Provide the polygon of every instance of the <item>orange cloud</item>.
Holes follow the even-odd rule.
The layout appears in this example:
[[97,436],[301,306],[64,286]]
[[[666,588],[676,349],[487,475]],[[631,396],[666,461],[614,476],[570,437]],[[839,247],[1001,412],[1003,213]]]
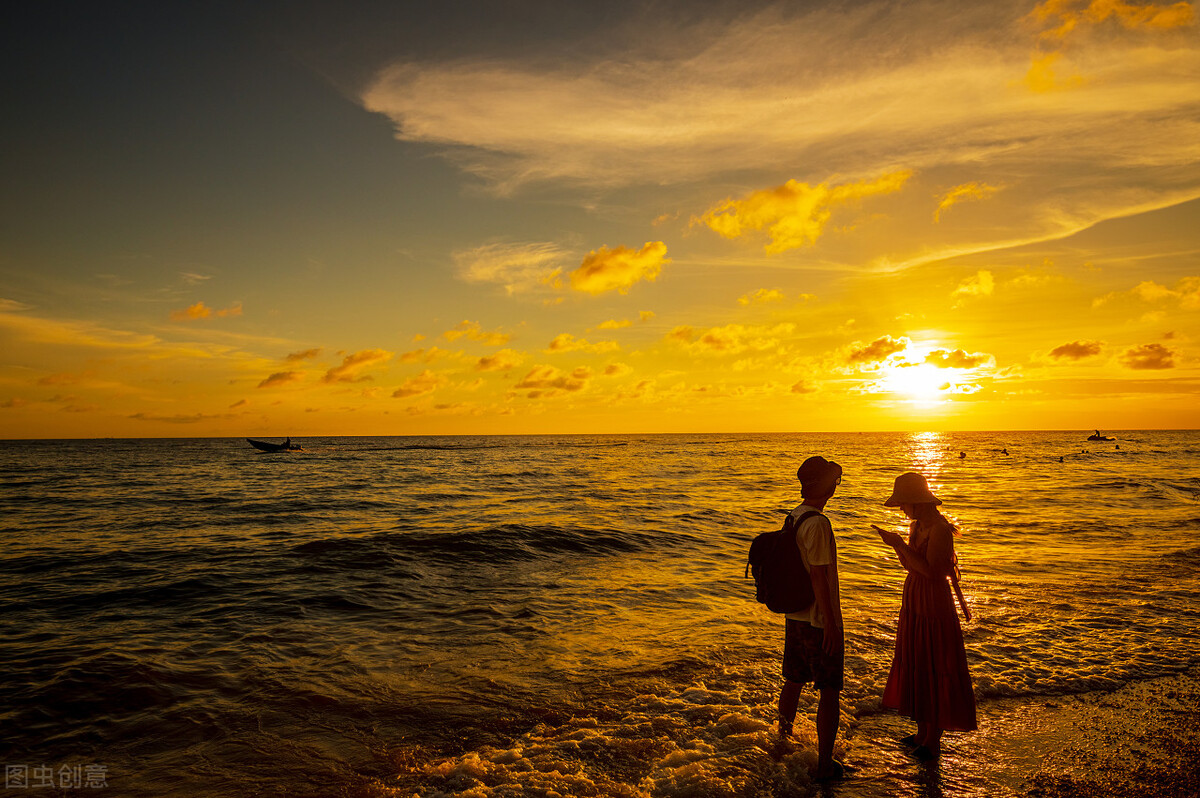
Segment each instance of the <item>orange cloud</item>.
[[768,254],[774,254],[816,243],[836,207],[862,198],[899,191],[912,174],[912,170],[902,170],[887,174],[875,180],[831,187],[826,182],[815,186],[793,180],[775,188],[757,191],[739,200],[728,199],[692,220],[692,225],[703,224],[727,239],[738,238],[747,232],[767,228],[771,242],[764,247]]
[[907,337],[893,338],[888,334],[877,339],[868,345],[854,344],[848,357],[848,362],[852,364],[859,363],[873,363],[882,362],[892,355],[905,350],[911,342]]
[[295,371],[285,371],[272,374],[258,384],[257,388],[270,388],[279,387],[303,379],[303,372]]
[[480,323],[464,320],[454,328],[443,333],[443,337],[451,341],[464,337],[469,340],[477,341],[494,346],[501,346],[509,342],[512,336],[498,332],[487,332],[482,330]]
[[951,294],[956,297],[963,296],[989,296],[994,293],[995,281],[991,272],[987,270],[981,270],[975,275],[964,280]]
[[302,351],[289,354],[284,361],[288,363],[296,363],[312,359],[318,356],[323,351],[319,348],[313,348]]
[[759,289],[752,293],[744,295],[738,299],[738,303],[744,306],[783,300],[784,294],[779,289]]
[[924,362],[940,368],[957,368],[962,369],[975,368],[993,361],[993,356],[983,353],[975,353],[969,354],[960,348],[952,351],[944,350],[935,350],[926,355]]
[[569,275],[573,289],[596,295],[614,290],[623,295],[627,294],[632,285],[643,280],[654,281],[662,267],[671,260],[665,257],[667,249],[663,241],[645,243],[641,250],[634,251],[624,246],[613,248],[602,247],[589,253],[578,268]]
[[962,201],[984,199],[999,191],[1001,187],[975,182],[971,182],[957,186],[942,196],[934,213],[934,221],[938,222],[943,211]]
[[238,316],[242,315],[242,303],[237,303],[229,308],[221,310],[214,310],[205,305],[203,301],[199,301],[183,310],[171,311],[170,318],[174,321],[186,321],[219,317]]
[[1057,359],[1063,359],[1078,360],[1097,355],[1101,352],[1102,344],[1097,341],[1081,341],[1077,340],[1057,347],[1050,351],[1051,356]]
[[1152,343],[1127,350],[1121,357],[1121,362],[1130,369],[1137,370],[1157,370],[1174,368],[1174,353],[1162,344]]
[[352,382],[358,382],[373,379],[370,375],[359,376],[358,372],[371,366],[386,362],[392,358],[393,353],[380,349],[368,349],[346,356],[341,365],[328,370],[321,380],[325,383]]
[[569,374],[547,365],[540,365],[534,367],[514,388],[528,391],[527,398],[547,398],[566,392],[577,392],[586,388],[592,375],[591,370],[585,367],[577,368]]
[[510,369],[520,364],[524,358],[518,353],[510,349],[505,349],[499,351],[492,355],[480,358],[474,368],[479,371],[501,371]]
[[673,329],[665,336],[666,340],[684,346],[694,353],[715,355],[738,354],[748,350],[759,351],[779,348],[782,344],[780,338],[795,331],[795,325],[790,323],[782,323],[772,326],[751,326],[732,324],[700,331],[688,326],[680,326]]
[[431,393],[446,382],[446,378],[429,370],[426,370],[407,380],[392,393],[393,398],[408,398]]
[[546,351],[548,353],[562,353],[574,351],[584,351],[598,353],[616,351],[621,347],[614,341],[602,341],[592,345],[584,339],[576,339],[571,333],[562,333],[554,338],[550,343]]

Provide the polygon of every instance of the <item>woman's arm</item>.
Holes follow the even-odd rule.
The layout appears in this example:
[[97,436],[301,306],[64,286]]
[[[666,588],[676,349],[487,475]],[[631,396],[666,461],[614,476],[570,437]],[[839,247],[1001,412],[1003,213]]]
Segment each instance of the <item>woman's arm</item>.
[[[907,571],[917,573],[924,577],[931,578],[937,573],[936,567],[931,567],[930,561],[916,551],[897,533],[884,530],[873,525],[885,543],[893,547],[896,552],[900,562]],[[934,548],[933,537],[931,536],[929,551],[932,555]]]

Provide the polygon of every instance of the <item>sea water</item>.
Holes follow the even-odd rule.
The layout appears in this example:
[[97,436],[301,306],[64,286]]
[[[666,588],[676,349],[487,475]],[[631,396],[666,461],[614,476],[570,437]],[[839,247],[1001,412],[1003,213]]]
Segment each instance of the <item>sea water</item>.
[[843,464],[844,480],[827,509],[837,540],[847,647],[841,755],[855,761],[854,725],[877,715],[891,656],[904,572],[870,525],[905,531],[902,515],[881,506],[898,473],[922,471],[963,533],[956,543],[973,620],[963,628],[978,701],[1084,692],[1182,671],[1200,665],[1200,470],[1200,432],[1127,432],[1098,443],[1077,432],[356,438],[307,439],[298,453],[259,454],[240,439],[0,441],[0,485],[4,546],[0,567],[4,676],[0,691],[0,760],[44,785],[83,772],[121,795],[618,795],[639,796],[807,794],[814,754],[807,693],[795,744],[780,743],[771,730],[779,679],[782,622],[756,603],[744,570],[748,542],[799,502],[796,466],[815,453]]

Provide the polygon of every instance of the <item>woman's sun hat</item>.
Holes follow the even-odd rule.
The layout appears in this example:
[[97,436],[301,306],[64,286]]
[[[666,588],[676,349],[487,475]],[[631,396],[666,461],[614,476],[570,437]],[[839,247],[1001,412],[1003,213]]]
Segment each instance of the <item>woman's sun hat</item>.
[[894,507],[906,504],[918,504],[931,503],[937,505],[943,504],[930,490],[926,478],[917,472],[906,472],[895,479],[892,495],[884,502],[884,506]]

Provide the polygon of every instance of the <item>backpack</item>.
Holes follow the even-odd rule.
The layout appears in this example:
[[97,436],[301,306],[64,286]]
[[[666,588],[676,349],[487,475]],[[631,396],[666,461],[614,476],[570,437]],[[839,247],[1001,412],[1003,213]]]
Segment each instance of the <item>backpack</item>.
[[821,515],[819,511],[809,510],[796,519],[789,513],[780,530],[758,534],[751,543],[746,571],[754,577],[756,588],[756,600],[773,612],[780,613],[797,612],[811,605],[815,599],[810,578],[795,541],[795,533],[800,524],[812,516]]

